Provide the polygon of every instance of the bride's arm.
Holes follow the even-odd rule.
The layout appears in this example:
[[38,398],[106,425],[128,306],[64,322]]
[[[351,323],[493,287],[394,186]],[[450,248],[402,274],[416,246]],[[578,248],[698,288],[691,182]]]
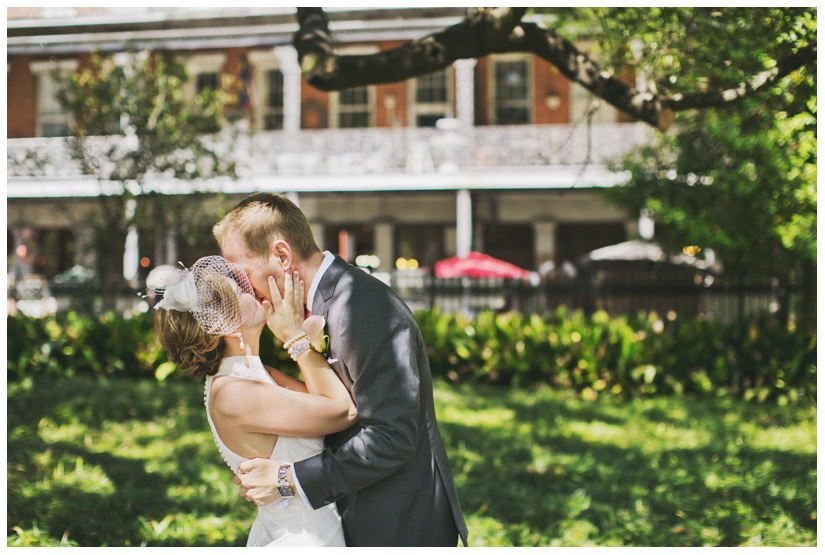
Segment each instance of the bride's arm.
[[[230,418],[242,428],[250,432],[281,435],[300,436],[324,435],[346,429],[354,423],[357,415],[354,403],[348,391],[323,356],[310,348],[295,356],[305,381],[307,394],[264,383],[236,380],[225,384],[214,392],[214,406],[219,413]],[[273,277],[268,278],[272,303],[264,301],[268,326],[281,341],[297,336],[302,331],[304,290],[303,283],[296,272],[284,275],[284,293],[282,297]]]
[[[316,367],[309,370],[312,374],[315,368],[321,367],[331,380],[320,375],[318,380],[319,394],[308,394],[289,390],[277,385],[249,380],[233,379],[214,383],[212,393],[212,407],[218,419],[229,420],[246,432],[301,437],[324,435],[344,430],[354,423],[356,414],[348,393],[321,355],[308,352],[297,357],[306,367]],[[317,359],[323,361],[323,366]]]
[[279,386],[295,391],[306,393],[307,391],[307,387],[305,383],[274,368],[269,366],[264,366],[268,373]]

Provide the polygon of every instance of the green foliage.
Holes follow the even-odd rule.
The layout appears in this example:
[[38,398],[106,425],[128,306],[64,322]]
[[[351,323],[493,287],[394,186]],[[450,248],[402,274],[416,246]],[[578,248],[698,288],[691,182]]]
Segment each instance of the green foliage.
[[[653,313],[611,318],[602,310],[589,317],[579,311],[569,315],[562,309],[549,316],[483,313],[474,319],[432,310],[416,314],[429,354],[433,375],[453,381],[527,386],[538,383],[578,391],[583,397],[657,395],[732,396],[786,404],[816,397],[816,340],[799,331],[787,329],[768,317],[734,326],[696,319],[668,321]],[[154,336],[152,311],[125,319],[108,312],[101,317],[81,317],[72,312],[40,319],[20,315],[8,318],[8,377],[10,381],[32,380],[36,382],[81,376],[156,377],[160,381],[187,380],[167,358]],[[260,345],[261,360],[295,376],[298,369],[268,330],[264,330]]]
[[788,330],[772,319],[765,318],[738,325],[723,325],[714,321],[684,320],[666,321],[655,313],[610,317],[600,310],[589,317],[578,311],[570,315],[561,309],[547,318],[531,315],[482,313],[474,320],[456,314],[442,314],[435,310],[419,312],[417,316],[429,352],[433,374],[454,381],[512,384],[522,386],[538,383],[576,390],[588,399],[603,395],[733,395],[761,401],[771,399],[781,403],[795,402],[802,397],[816,398],[816,341],[800,331]]
[[[593,401],[545,387],[509,388],[435,382],[436,410],[473,546],[737,546],[816,546],[816,408],[812,405],[781,407],[717,399],[638,398],[628,401],[606,396]],[[204,412],[201,384],[113,378],[104,381],[82,378],[8,384],[7,546],[243,546],[256,511],[238,496],[229,471],[217,451]]]
[[[83,165],[84,173],[103,179],[124,183],[136,182],[138,186],[149,173],[187,180],[224,175],[235,175],[235,164],[230,160],[224,159],[203,134],[218,132],[225,122],[225,110],[236,102],[235,97],[227,92],[228,87],[217,90],[206,88],[191,100],[186,99],[183,86],[189,79],[184,63],[172,53],[121,52],[109,58],[96,53],[91,55],[87,64],[60,81],[56,99],[76,116],[72,131],[73,156]],[[98,142],[86,139],[104,135],[125,136],[121,144],[100,152]]]
[[[78,70],[67,75],[58,75],[57,101],[75,117],[67,144],[71,156],[79,165],[83,173],[101,180],[101,194],[97,197],[98,209],[88,216],[99,230],[97,250],[108,255],[97,257],[106,306],[113,307],[115,292],[121,284],[123,252],[126,234],[133,226],[151,239],[164,240],[170,233],[191,243],[191,233],[203,233],[201,223],[217,221],[216,212],[209,202],[214,195],[202,189],[205,180],[220,177],[237,178],[235,159],[231,152],[232,137],[236,130],[230,124],[238,117],[233,108],[237,101],[232,91],[235,83],[224,75],[217,90],[206,88],[191,99],[186,97],[184,87],[189,78],[183,61],[172,52],[124,51],[107,57],[95,52]],[[148,186],[147,180],[161,178],[191,183],[190,195],[162,194]]]
[[[634,216],[647,207],[661,225],[656,239],[678,252],[686,244],[714,250],[729,271],[739,274],[749,272],[772,274],[816,261],[816,67],[811,65],[790,73],[770,88],[736,102],[723,102],[715,108],[680,112],[672,133],[657,135],[656,140],[621,162],[620,169],[631,172],[629,182],[604,192],[607,198],[626,208]],[[575,24],[593,39],[611,66],[629,68],[636,77],[643,77],[650,93],[669,96],[748,88],[748,79],[777,67],[800,48],[816,43],[816,8],[806,7],[735,8],[677,7],[562,9],[561,20],[575,34]]]

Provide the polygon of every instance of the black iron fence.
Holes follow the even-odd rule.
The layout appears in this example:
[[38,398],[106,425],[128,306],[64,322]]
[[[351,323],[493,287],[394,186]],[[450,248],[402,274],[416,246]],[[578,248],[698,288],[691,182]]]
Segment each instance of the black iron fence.
[[485,310],[504,312],[512,310],[529,313],[548,313],[563,307],[569,310],[581,310],[590,313],[601,309],[612,315],[654,311],[670,319],[699,316],[728,323],[765,313],[780,313],[787,309],[792,319],[801,299],[801,286],[796,282],[781,283],[780,279],[724,276],[701,271],[686,271],[682,268],[652,268],[630,271],[600,270],[580,270],[577,275],[559,274],[534,282],[493,278],[437,278],[428,274],[406,275],[400,273],[392,276],[390,284],[407,302],[413,310],[436,307],[445,312],[461,312],[472,314]]
[[[484,310],[545,314],[563,307],[571,311],[581,310],[590,313],[601,309],[612,315],[633,314],[639,311],[655,311],[666,318],[702,316],[709,319],[730,323],[763,313],[780,313],[785,309],[793,319],[801,301],[801,285],[793,281],[784,284],[777,278],[734,277],[714,274],[690,268],[635,265],[633,270],[611,268],[601,269],[579,267],[575,275],[561,272],[533,282],[495,278],[438,278],[423,272],[396,272],[384,278],[414,310],[437,307],[443,312],[459,312],[472,315]],[[48,288],[44,283],[43,288],[21,295],[10,292],[9,300],[22,312],[38,316],[49,312],[73,310],[83,314],[100,313],[106,308],[99,290],[85,286]],[[124,288],[117,297],[115,311],[126,314],[147,311],[155,299],[141,297],[138,291]]]

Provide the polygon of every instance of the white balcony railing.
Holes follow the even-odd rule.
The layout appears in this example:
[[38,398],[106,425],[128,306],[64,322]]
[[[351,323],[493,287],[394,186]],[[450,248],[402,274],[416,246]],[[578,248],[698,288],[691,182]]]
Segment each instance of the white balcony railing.
[[[475,127],[468,130],[445,131],[432,128],[392,128],[305,130],[294,133],[271,131],[240,135],[231,140],[218,137],[216,147],[236,160],[239,176],[368,174],[405,173],[419,174],[437,171],[447,165],[464,169],[485,169],[526,167],[603,165],[638,145],[650,140],[653,132],[644,124],[594,124],[589,128],[584,125],[531,125]],[[66,180],[84,178],[78,163],[71,159],[65,138],[32,138],[7,140],[7,177],[18,181],[27,178]],[[98,137],[89,146],[101,156],[112,147],[129,148],[126,139],[119,137]]]

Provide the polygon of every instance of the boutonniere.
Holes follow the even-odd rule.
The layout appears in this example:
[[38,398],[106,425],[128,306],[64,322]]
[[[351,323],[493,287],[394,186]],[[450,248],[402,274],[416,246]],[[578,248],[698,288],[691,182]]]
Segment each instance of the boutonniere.
[[320,315],[310,315],[302,325],[302,329],[309,337],[311,348],[317,352],[322,354],[326,353],[329,346],[329,336],[324,334],[325,321],[325,317]]

